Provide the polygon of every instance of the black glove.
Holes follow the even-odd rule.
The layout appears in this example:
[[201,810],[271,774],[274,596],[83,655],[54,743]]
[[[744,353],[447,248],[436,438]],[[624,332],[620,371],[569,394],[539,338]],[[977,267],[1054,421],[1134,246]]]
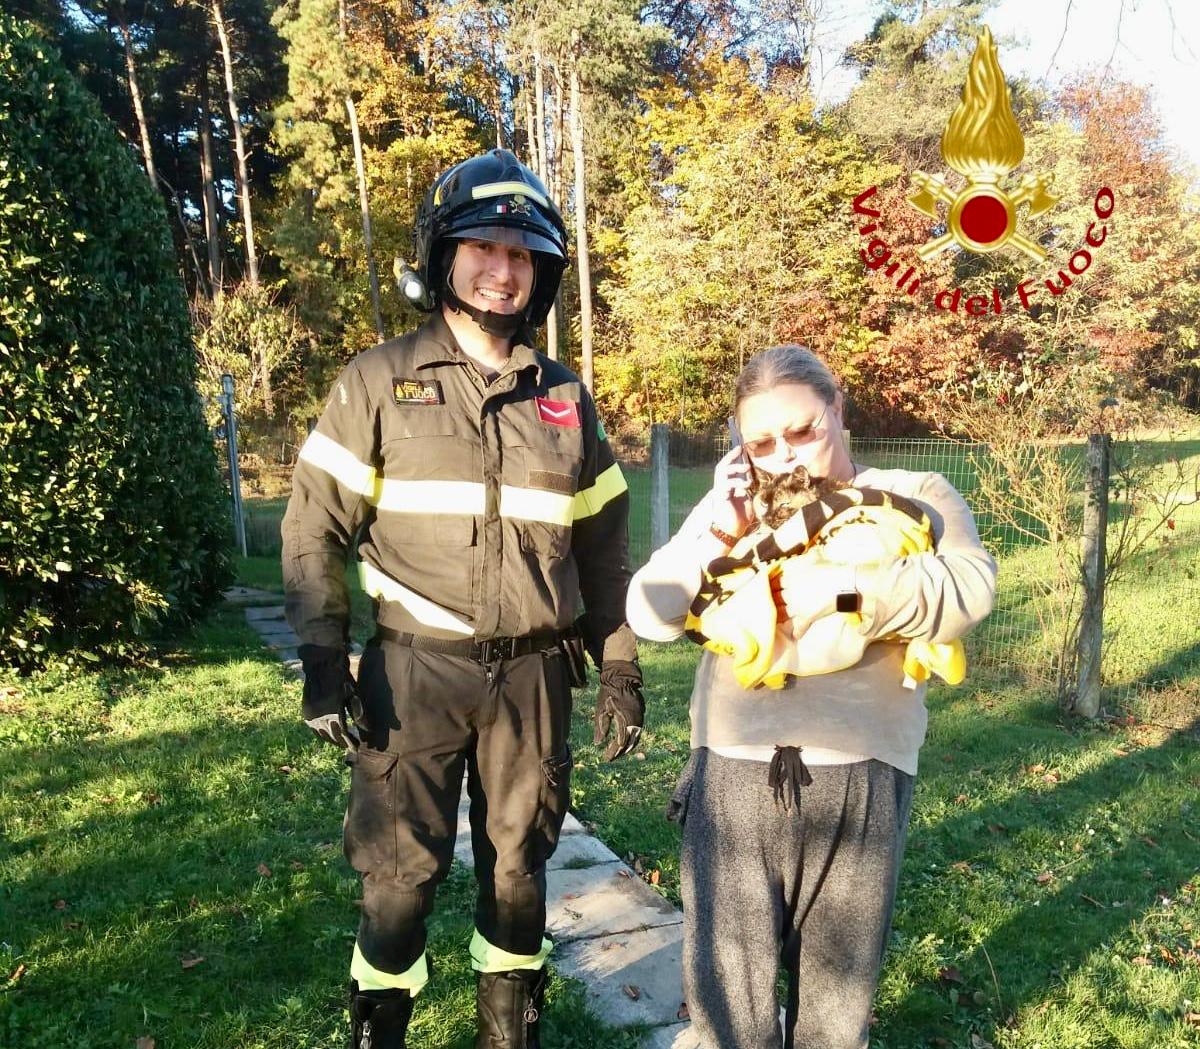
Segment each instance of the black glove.
[[594,719],[594,744],[598,746],[605,740],[615,721],[615,732],[604,753],[604,760],[612,761],[629,753],[635,749],[639,741],[644,721],[645,703],[641,693],[642,677],[638,663],[629,661],[609,660],[603,663],[600,673],[600,683]]
[[305,676],[302,706],[302,716],[307,726],[321,739],[345,749],[357,750],[360,742],[359,725],[364,728],[361,704],[358,698],[354,681],[350,673],[348,657],[343,649],[312,645],[301,645],[298,650]]

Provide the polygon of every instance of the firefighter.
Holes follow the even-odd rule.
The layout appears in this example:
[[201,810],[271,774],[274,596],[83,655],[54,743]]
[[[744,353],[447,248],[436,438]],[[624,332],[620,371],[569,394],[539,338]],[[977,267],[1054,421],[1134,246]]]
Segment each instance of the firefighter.
[[[549,942],[545,937],[546,863],[557,844],[569,800],[571,691],[584,680],[584,648],[601,671],[593,735],[611,761],[636,747],[645,713],[634,637],[626,622],[628,492],[590,395],[574,373],[531,348],[555,297],[566,262],[566,226],[540,180],[509,151],[497,150],[459,163],[437,178],[418,211],[414,234],[416,269],[401,276],[401,287],[431,313],[415,331],[359,354],[336,379],[323,414],[301,450],[283,528],[283,563],[288,619],[299,637],[304,673],[303,718],[319,737],[344,748],[353,772],[343,834],[347,858],[363,879],[362,915],[351,962],[351,1020],[353,1049],[403,1048],[415,997],[429,978],[425,923],[452,859],[460,794],[466,776],[478,892],[470,956],[477,972],[478,1049],[537,1049]],[[347,664],[350,608],[344,569],[356,546],[362,588],[372,597],[377,624],[354,681]]]

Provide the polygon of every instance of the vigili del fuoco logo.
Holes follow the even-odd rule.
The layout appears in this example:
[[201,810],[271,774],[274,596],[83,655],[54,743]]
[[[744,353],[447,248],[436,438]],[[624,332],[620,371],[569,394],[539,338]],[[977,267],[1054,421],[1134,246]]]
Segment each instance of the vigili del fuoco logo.
[[[1030,233],[1033,221],[1051,211],[1060,200],[1052,192],[1051,177],[1041,174],[1027,174],[1013,191],[1006,191],[1001,182],[1024,160],[1024,140],[1012,109],[1011,94],[998,61],[996,48],[989,29],[985,27],[974,50],[960,102],[942,135],[941,152],[944,162],[967,181],[958,191],[951,187],[942,174],[912,173],[914,192],[907,200],[910,206],[947,227],[945,232],[917,248],[918,260],[925,262],[953,244],[976,254],[988,254],[1008,248],[1020,251],[1038,264],[1046,259],[1047,252]],[[1092,265],[1092,250],[1101,247],[1108,233],[1105,222],[1114,212],[1115,199],[1110,188],[1103,187],[1094,195],[1093,210],[1098,222],[1089,223],[1083,243],[1056,275],[1019,281],[1014,293],[1022,308],[1030,310],[1038,297],[1059,297]],[[921,286],[921,277],[911,264],[896,278],[901,265],[884,239],[876,235],[882,213],[869,205],[878,188],[873,185],[853,199],[853,212],[870,220],[859,228],[859,236],[871,238],[859,252],[867,268],[894,279],[898,289],[913,297]],[[994,286],[990,296],[974,295],[962,302],[962,288],[939,290],[933,299],[936,308],[977,317],[1004,312],[1002,291]],[[946,208],[944,219],[938,205]]]

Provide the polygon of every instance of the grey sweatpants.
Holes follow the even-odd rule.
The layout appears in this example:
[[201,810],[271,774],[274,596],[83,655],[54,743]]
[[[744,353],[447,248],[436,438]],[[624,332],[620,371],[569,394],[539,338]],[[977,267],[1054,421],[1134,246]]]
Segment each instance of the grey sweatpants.
[[[866,1049],[872,1003],[890,927],[915,778],[878,760],[811,768],[812,783],[799,789],[798,802],[788,811],[776,803],[765,763],[730,759],[701,748],[694,751],[672,804],[683,825],[681,874],[685,922],[683,965],[685,998],[702,1047],[714,1049]],[[782,1040],[776,988],[781,961],[790,978]]]

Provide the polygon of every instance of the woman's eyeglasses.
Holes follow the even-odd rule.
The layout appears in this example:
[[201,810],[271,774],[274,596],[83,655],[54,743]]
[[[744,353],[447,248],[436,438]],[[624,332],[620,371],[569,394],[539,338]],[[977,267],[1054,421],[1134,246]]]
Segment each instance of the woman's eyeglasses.
[[820,436],[819,427],[828,409],[828,405],[813,423],[789,429],[779,436],[768,436],[745,442],[744,446],[751,457],[760,459],[767,458],[777,449],[779,440],[783,440],[791,448],[801,447],[814,441]]

